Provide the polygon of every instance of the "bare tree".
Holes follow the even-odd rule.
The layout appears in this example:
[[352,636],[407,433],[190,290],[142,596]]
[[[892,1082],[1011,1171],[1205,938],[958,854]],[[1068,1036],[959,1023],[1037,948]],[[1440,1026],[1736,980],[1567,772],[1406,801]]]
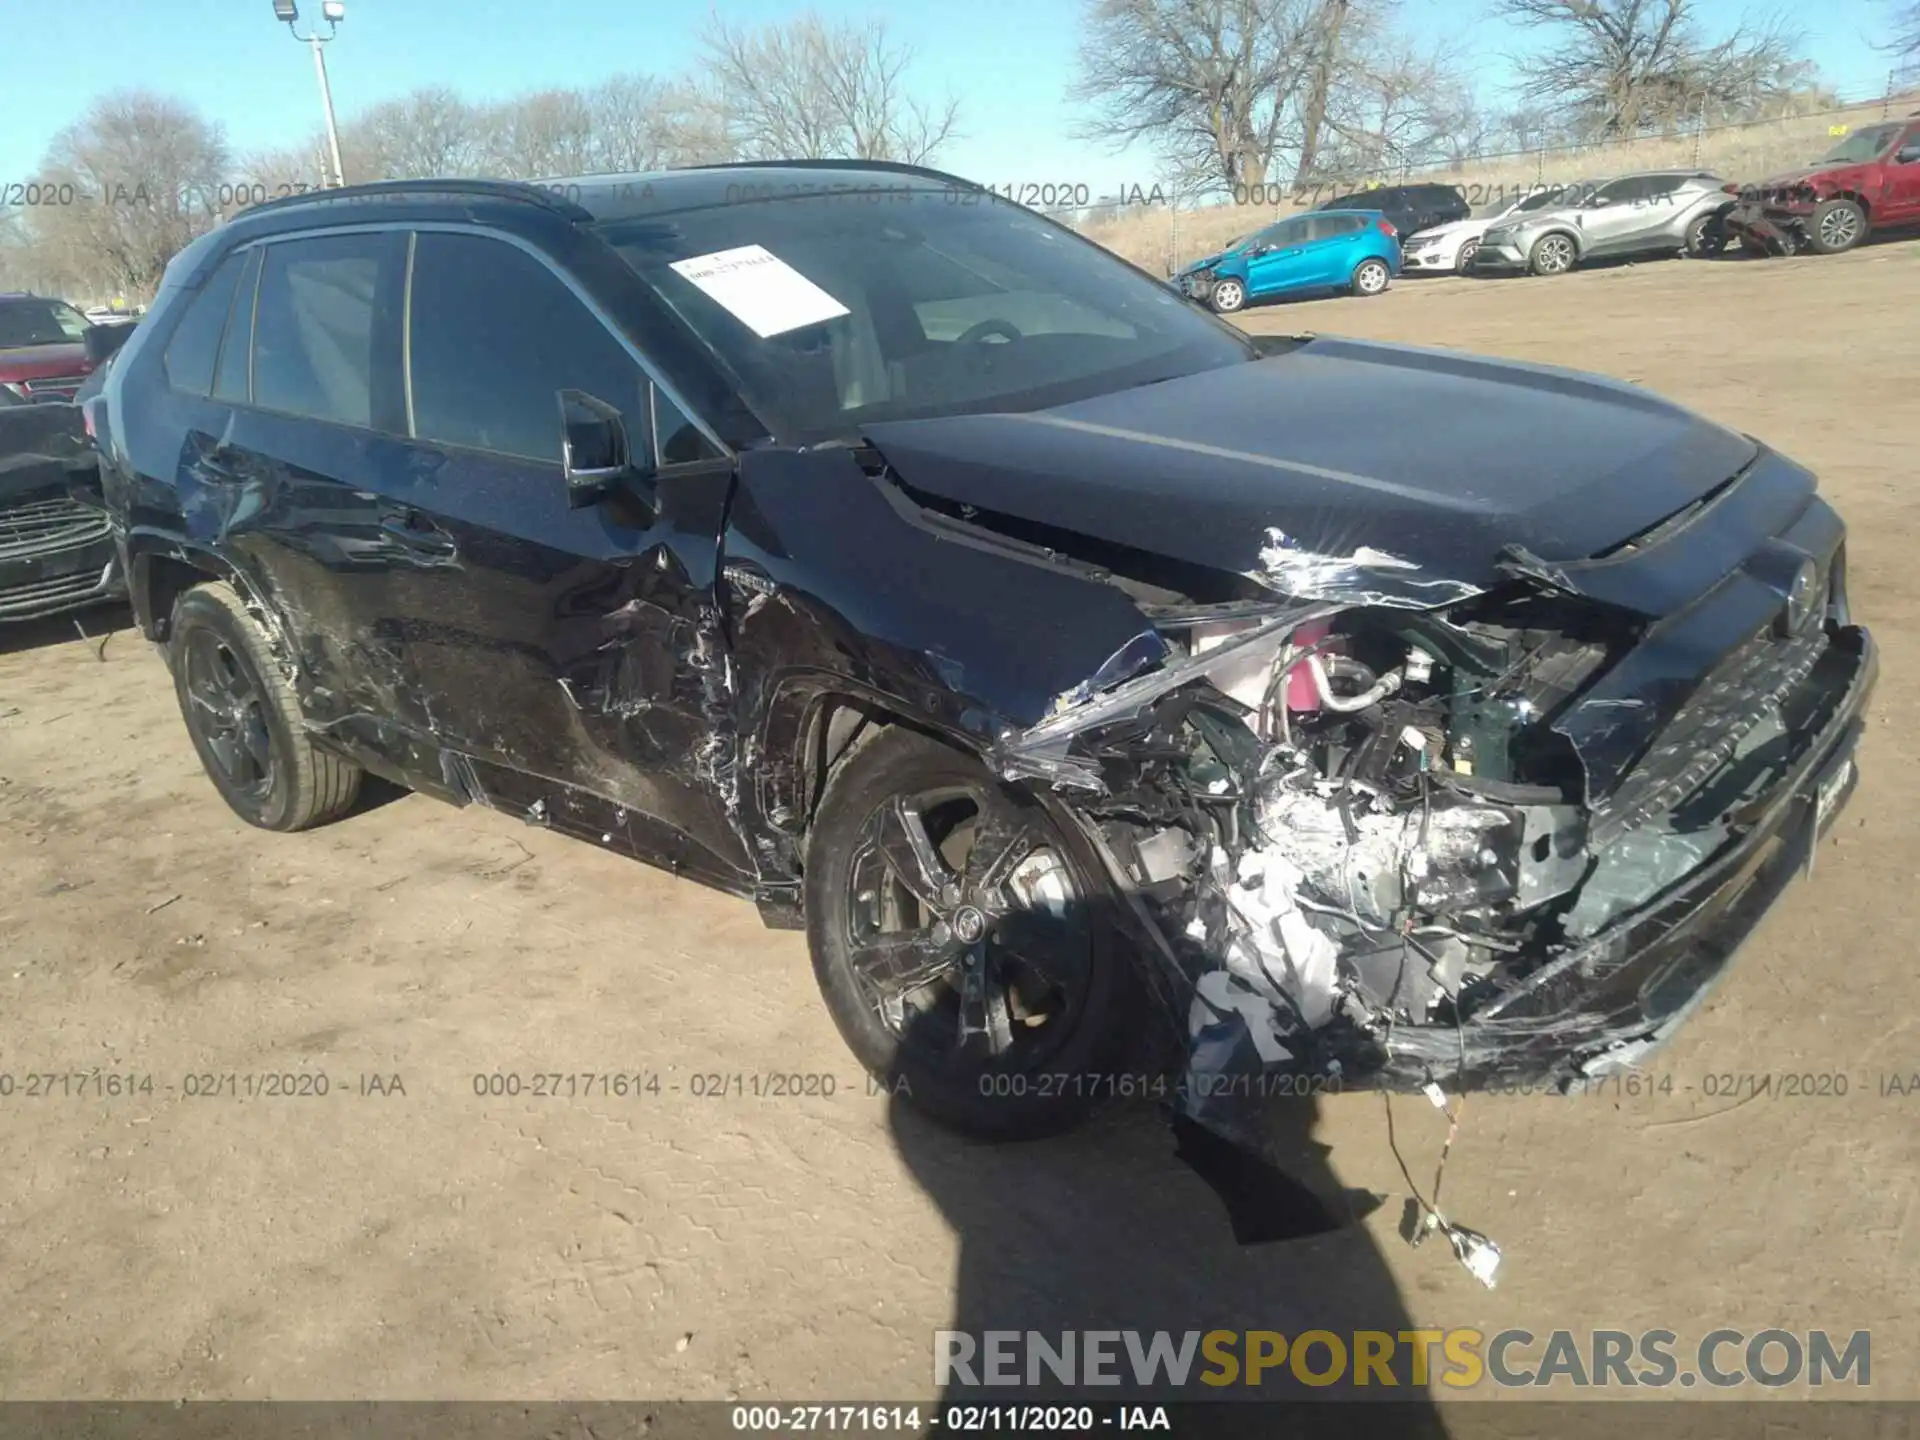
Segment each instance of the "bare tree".
[[44,182],[70,188],[71,202],[33,207],[25,220],[29,243],[43,255],[42,264],[58,259],[72,286],[150,297],[169,259],[216,222],[220,184],[229,171],[229,152],[221,131],[182,102],[146,92],[120,92],[96,99],[79,120],[56,135],[38,172]]
[[1892,39],[1878,47],[1893,56],[1898,67],[1897,73],[1904,79],[1920,78],[1920,0],[1907,0],[1894,10]]
[[1408,58],[1390,43],[1390,0],[1091,0],[1073,96],[1092,110],[1081,135],[1124,145],[1146,140],[1187,183],[1209,187],[1258,185],[1282,167],[1298,188],[1347,162],[1330,154],[1349,151],[1360,131],[1379,131],[1378,92],[1386,77],[1407,71]]
[[595,118],[591,104],[580,91],[551,89],[522,95],[504,102],[488,113],[482,123],[487,171],[510,178],[528,179],[588,173],[594,169],[595,141]]
[[359,113],[341,127],[342,163],[349,181],[354,183],[386,179],[412,179],[477,174],[484,161],[478,141],[479,118],[472,107],[455,92],[445,87],[428,87],[373,106]]
[[1589,137],[1617,138],[1672,127],[1684,119],[1731,119],[1759,113],[1811,80],[1812,67],[1798,56],[1799,37],[1774,22],[1744,23],[1715,43],[1702,39],[1694,15],[1696,0],[1496,0],[1496,14],[1551,36],[1548,48],[1516,62],[1526,100],[1559,108],[1574,129]]
[[716,14],[711,17],[702,42],[714,77],[709,103],[723,118],[731,150],[744,158],[854,158],[926,163],[955,135],[960,106],[952,97],[926,104],[910,95],[907,77],[913,53],[890,40],[884,22],[831,23],[811,11],[784,25],[734,28]]

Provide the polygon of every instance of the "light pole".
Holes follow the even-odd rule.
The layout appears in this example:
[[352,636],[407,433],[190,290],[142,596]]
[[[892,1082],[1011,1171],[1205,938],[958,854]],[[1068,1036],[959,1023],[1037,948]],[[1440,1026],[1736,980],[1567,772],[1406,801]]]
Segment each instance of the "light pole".
[[272,0],[276,19],[287,24],[294,38],[308,43],[311,47],[323,105],[329,154],[332,168],[330,185],[336,187],[345,185],[330,89],[322,46],[335,37],[336,26],[344,17],[344,0],[322,0],[321,13],[329,32],[323,37],[315,30],[302,37],[296,27],[298,16],[296,0]]

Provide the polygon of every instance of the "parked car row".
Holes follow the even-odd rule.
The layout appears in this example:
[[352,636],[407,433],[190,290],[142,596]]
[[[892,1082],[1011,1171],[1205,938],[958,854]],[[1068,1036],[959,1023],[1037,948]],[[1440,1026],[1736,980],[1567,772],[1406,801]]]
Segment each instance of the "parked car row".
[[1734,246],[1766,254],[1835,253],[1855,247],[1873,231],[1920,223],[1920,114],[1855,130],[1813,165],[1742,187],[1700,168],[1657,169],[1563,183],[1498,199],[1472,210],[1458,187],[1436,183],[1378,187],[1333,197],[1310,211],[1278,220],[1181,269],[1172,279],[1176,289],[1224,314],[1260,300],[1317,292],[1377,295],[1400,273],[1561,275],[1589,261],[1662,254],[1712,257]]
[[138,315],[100,325],[62,299],[17,292],[0,294],[0,622],[27,620],[95,605],[124,593],[109,521],[102,508],[84,499],[93,462],[79,402],[97,390],[114,355],[138,326]]

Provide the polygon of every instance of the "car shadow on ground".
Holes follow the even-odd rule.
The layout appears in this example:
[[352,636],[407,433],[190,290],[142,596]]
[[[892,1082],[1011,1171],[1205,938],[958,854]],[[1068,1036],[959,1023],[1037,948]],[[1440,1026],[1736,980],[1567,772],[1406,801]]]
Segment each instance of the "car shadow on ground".
[[[951,1329],[971,1335],[977,1347],[973,1374],[937,1366],[947,1348],[928,1335],[928,1382],[943,1404],[1196,1402],[1210,1405],[1206,1433],[1447,1436],[1437,1410],[1412,1379],[1409,1346],[1392,1346],[1396,1384],[1353,1385],[1350,1363],[1331,1384],[1301,1383],[1285,1360],[1266,1369],[1257,1386],[1245,1383],[1246,1332],[1328,1332],[1349,1358],[1357,1330],[1394,1336],[1415,1326],[1364,1218],[1389,1198],[1347,1188],[1314,1133],[1319,1105],[1312,1097],[1267,1098],[1234,1111],[1258,1128],[1258,1153],[1175,1115],[1171,1089],[1158,1088],[1153,1098],[1115,1102],[1065,1137],[995,1144],[964,1138],[929,1120],[896,1090],[888,1121],[897,1152],[959,1238]],[[1184,1384],[1169,1383],[1164,1368],[1139,1381],[1122,1337],[1111,1341],[1118,1383],[1068,1386],[1036,1366],[1038,1384],[992,1385],[984,1367],[984,1331],[1038,1332],[1058,1352],[1065,1331],[1139,1331],[1139,1345],[1163,1330],[1177,1348],[1189,1332],[1238,1331],[1226,1348],[1241,1361],[1231,1384],[1197,1347]],[[1331,1352],[1320,1342],[1304,1355],[1307,1375],[1325,1379]],[[1229,1401],[1292,1401],[1285,1413]],[[1145,1065],[1137,1077],[1156,1086],[1164,1066]],[[1085,1382],[1083,1350],[1075,1374]]]
[[99,650],[103,644],[118,645],[130,640],[141,645],[146,642],[134,631],[134,624],[130,608],[123,602],[114,602],[0,625],[0,655],[44,648],[83,639]]

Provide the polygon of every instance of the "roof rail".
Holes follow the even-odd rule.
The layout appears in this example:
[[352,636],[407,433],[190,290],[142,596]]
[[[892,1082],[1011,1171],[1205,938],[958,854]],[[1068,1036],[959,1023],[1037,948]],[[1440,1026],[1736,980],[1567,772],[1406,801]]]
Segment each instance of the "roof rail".
[[829,159],[778,159],[720,162],[702,165],[671,167],[667,173],[704,170],[722,170],[732,168],[753,168],[774,169],[797,168],[861,170],[905,174],[980,188],[985,188],[960,176],[929,167],[904,162],[863,159]]
[[333,203],[360,198],[401,197],[486,197],[538,205],[577,221],[591,220],[591,214],[562,196],[535,183],[515,180],[471,178],[382,181],[313,190],[269,200],[249,207],[234,218],[272,211],[277,212],[320,202]]

